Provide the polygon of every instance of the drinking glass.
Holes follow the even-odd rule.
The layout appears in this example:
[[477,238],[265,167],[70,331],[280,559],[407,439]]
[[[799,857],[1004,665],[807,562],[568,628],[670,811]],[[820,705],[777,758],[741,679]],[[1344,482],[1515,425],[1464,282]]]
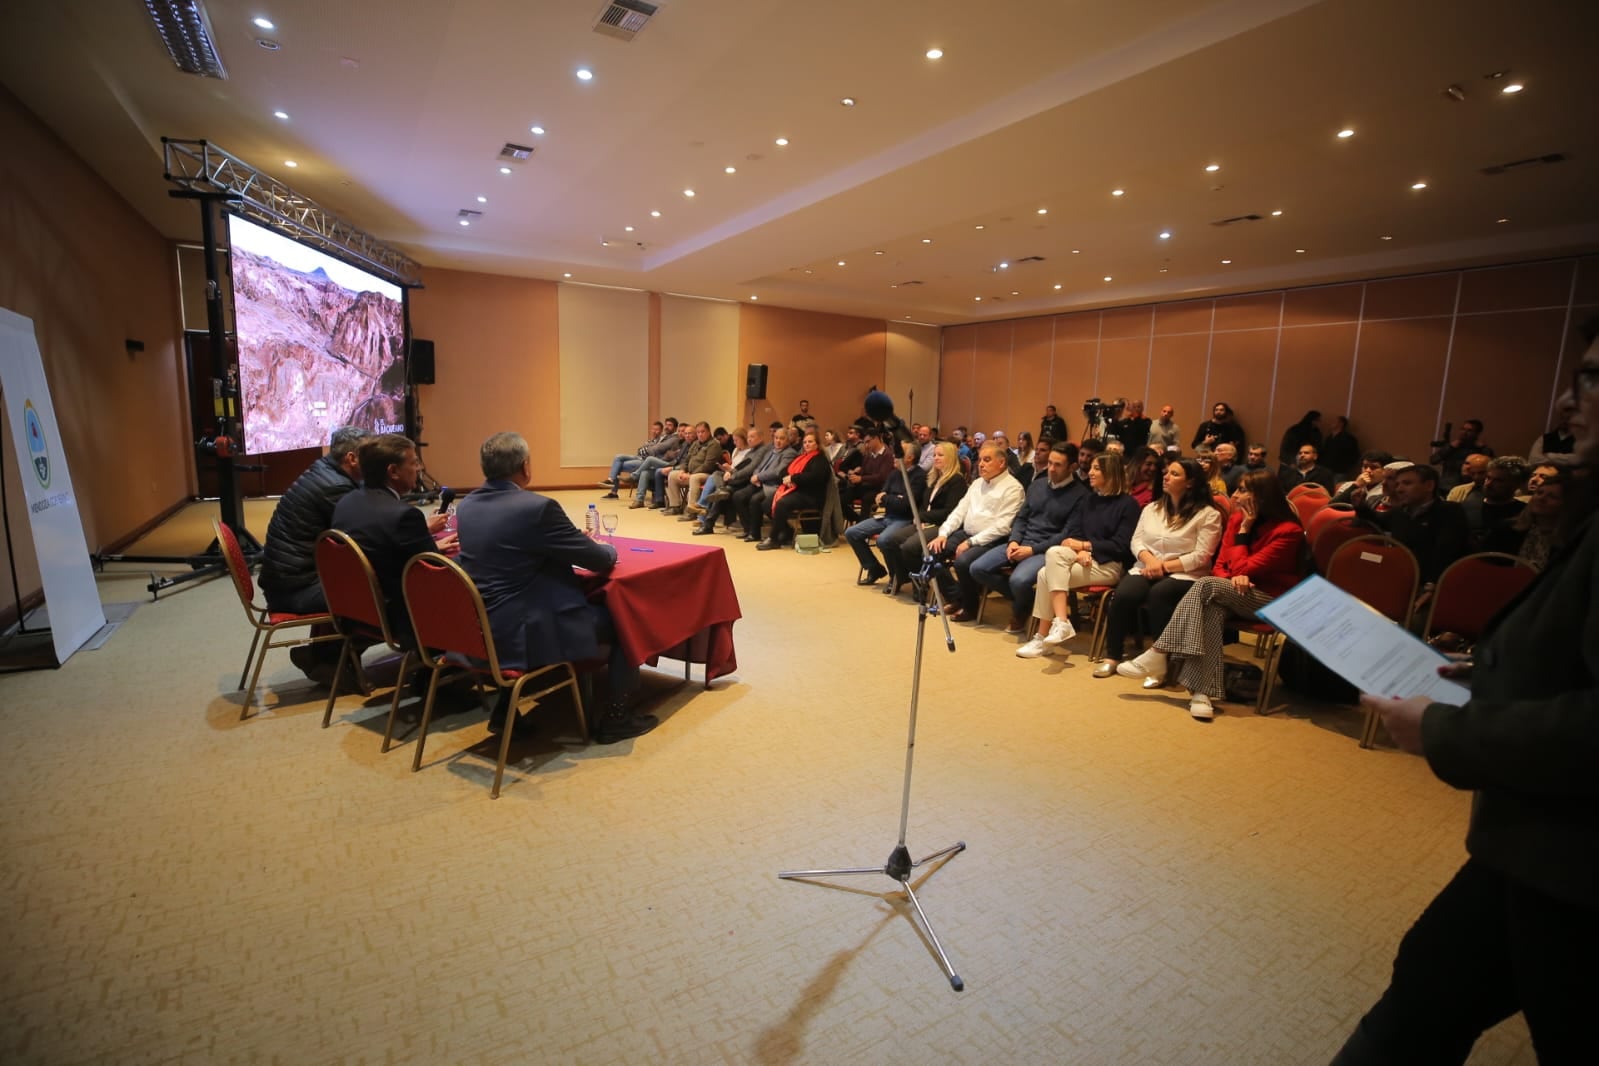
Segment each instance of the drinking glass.
[[607,540],[614,539],[615,532],[619,523],[619,514],[612,512],[608,512],[601,515],[601,523]]

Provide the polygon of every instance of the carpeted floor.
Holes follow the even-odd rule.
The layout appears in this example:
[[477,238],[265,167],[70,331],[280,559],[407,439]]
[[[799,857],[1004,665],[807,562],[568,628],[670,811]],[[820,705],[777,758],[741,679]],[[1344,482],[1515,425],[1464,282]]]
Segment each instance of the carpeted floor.
[[[250,636],[227,581],[193,584],[140,608],[100,652],[77,654],[59,671],[0,677],[0,749],[8,754],[0,853],[0,1060],[13,1063],[1175,1063],[1324,1063],[1384,983],[1398,937],[1460,862],[1468,798],[1441,785],[1415,757],[1356,748],[1354,710],[1316,707],[1261,719],[1232,705],[1209,726],[1190,721],[1183,701],[1118,679],[1092,680],[1084,658],[1019,660],[1000,628],[959,626],[954,656],[930,626],[908,840],[917,856],[960,839],[970,845],[918,890],[967,988],[954,994],[887,879],[853,879],[831,888],[776,880],[785,867],[879,865],[896,842],[915,622],[910,605],[855,586],[850,553],[803,557],[710,537],[728,552],[745,616],[736,629],[741,672],[708,692],[647,670],[661,728],[620,746],[578,748],[559,708],[515,744],[502,798],[488,799],[493,763],[481,708],[443,719],[415,776],[409,742],[379,754],[384,699],[341,698],[330,730],[318,729],[324,695],[272,652],[259,714],[241,724],[235,684]],[[1523,1024],[1513,1019],[1481,1040],[1473,1064],[1533,1063]],[[621,534],[677,540],[691,527],[646,511],[622,511]],[[215,505],[200,505],[157,534],[181,545],[202,531]],[[141,599],[144,570],[101,579],[106,602]],[[574,514],[593,494],[557,494]]]

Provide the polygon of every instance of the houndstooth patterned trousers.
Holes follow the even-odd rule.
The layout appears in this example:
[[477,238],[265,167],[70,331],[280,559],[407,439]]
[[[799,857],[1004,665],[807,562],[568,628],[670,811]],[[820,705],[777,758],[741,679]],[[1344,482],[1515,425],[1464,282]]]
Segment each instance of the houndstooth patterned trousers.
[[1204,577],[1194,581],[1193,586],[1178,603],[1170,622],[1154,644],[1156,648],[1180,659],[1177,681],[1192,693],[1201,693],[1215,699],[1224,698],[1223,630],[1228,617],[1235,616],[1253,620],[1257,609],[1274,598],[1258,589],[1239,592],[1228,578]]

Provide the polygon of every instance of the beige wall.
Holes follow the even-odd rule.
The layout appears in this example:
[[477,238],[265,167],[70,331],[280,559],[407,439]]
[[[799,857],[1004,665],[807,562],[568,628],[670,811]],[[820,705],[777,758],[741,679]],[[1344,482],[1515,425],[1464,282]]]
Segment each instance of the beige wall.
[[660,392],[658,415],[708,421],[713,426],[733,427],[743,421],[741,392],[728,386],[737,374],[740,316],[738,303],[661,295]]
[[1485,422],[1484,439],[1502,454],[1522,454],[1551,421],[1553,402],[1580,353],[1574,326],[1599,311],[1599,257],[1587,257],[1087,312],[946,328],[940,372],[941,426],[1036,431],[1044,403],[1057,404],[1075,440],[1082,430],[1081,402],[1091,396],[1141,398],[1152,408],[1171,402],[1188,439],[1216,401],[1229,402],[1250,437],[1276,447],[1283,431],[1310,410],[1347,415],[1362,445],[1422,458],[1444,424],[1476,416]]
[[811,411],[823,428],[842,429],[861,413],[865,391],[886,379],[887,331],[885,321],[743,303],[740,307],[739,358],[734,383],[742,398],[747,366],[757,362],[769,366],[767,399],[746,404],[745,410],[754,410],[749,420],[762,424],[787,419],[796,412],[799,399],[810,399]]
[[607,468],[615,454],[634,449],[648,424],[647,391],[640,386],[649,370],[650,298],[647,292],[578,285],[558,286],[559,322],[560,467],[565,468]]
[[[193,467],[180,351],[174,251],[171,246],[9,94],[0,88],[0,305],[33,319],[90,551],[133,532],[187,495]],[[25,598],[39,589],[29,525],[21,508],[9,425],[3,427],[13,534],[17,541],[18,578]],[[9,581],[0,582],[0,615],[13,606]],[[124,345],[129,338],[144,342],[145,351],[130,356]]]
[[897,414],[906,421],[929,421],[937,414],[939,397],[939,354],[940,332],[938,327],[889,322],[887,326],[884,380],[879,384],[895,403]]

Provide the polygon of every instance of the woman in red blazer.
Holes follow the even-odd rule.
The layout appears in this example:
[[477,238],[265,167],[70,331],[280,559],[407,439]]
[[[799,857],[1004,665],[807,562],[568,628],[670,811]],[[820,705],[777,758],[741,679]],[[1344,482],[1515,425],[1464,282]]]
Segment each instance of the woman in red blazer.
[[1197,579],[1179,603],[1171,620],[1152,647],[1136,658],[1118,664],[1118,675],[1144,679],[1145,687],[1160,687],[1167,675],[1170,655],[1178,659],[1176,679],[1190,691],[1190,715],[1206,722],[1214,716],[1213,701],[1223,697],[1223,631],[1230,615],[1253,619],[1257,609],[1299,582],[1305,540],[1303,530],[1273,471],[1252,471],[1240,481],[1211,577]]

